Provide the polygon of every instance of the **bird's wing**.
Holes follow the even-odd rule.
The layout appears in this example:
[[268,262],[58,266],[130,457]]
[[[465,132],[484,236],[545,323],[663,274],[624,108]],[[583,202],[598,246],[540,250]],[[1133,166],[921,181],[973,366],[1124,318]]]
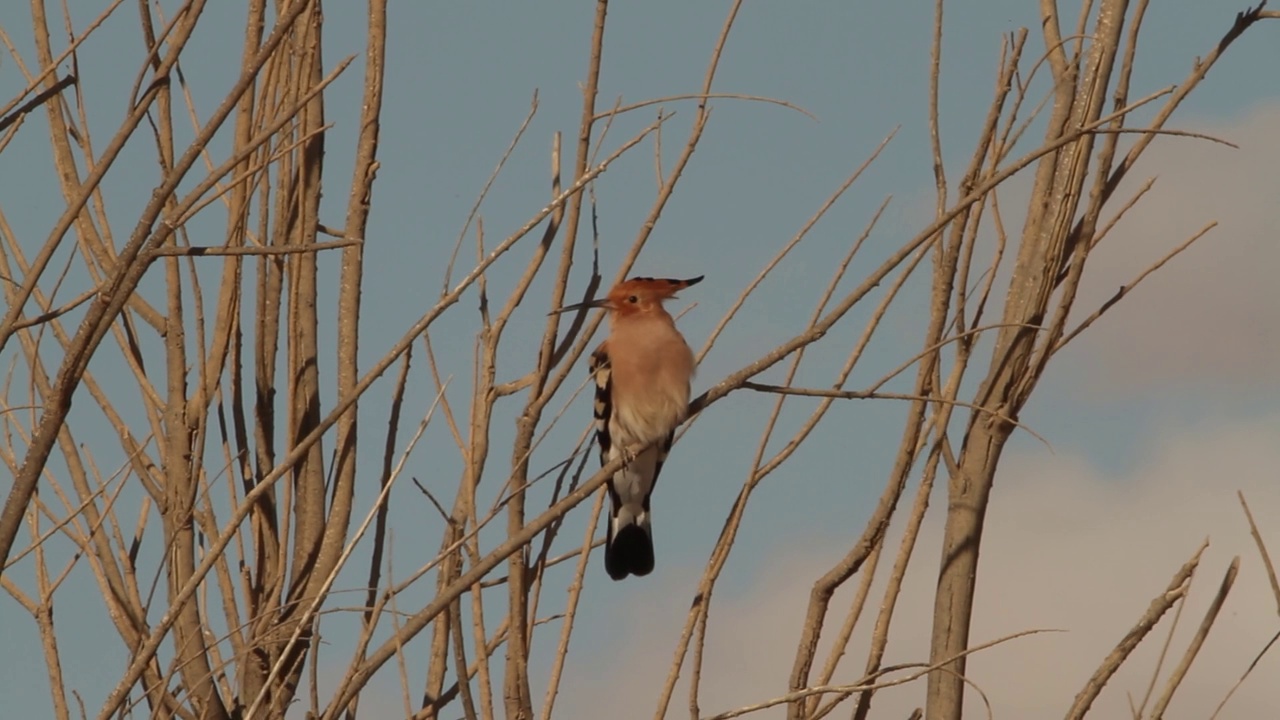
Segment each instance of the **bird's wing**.
[[[597,442],[599,446],[601,466],[605,465],[609,462],[613,441],[609,426],[609,420],[613,413],[612,378],[612,370],[606,345],[602,344],[592,354],[590,358],[589,370],[595,382],[594,413]],[[654,446],[657,454],[648,489],[644,499],[644,508],[648,511],[648,501],[672,446],[675,432],[672,430]]]
[[612,445],[612,441],[609,428],[609,419],[612,415],[612,373],[606,346],[602,344],[591,355],[589,368],[596,385],[594,404],[594,412],[596,431],[596,438],[599,445],[601,466],[607,464]]

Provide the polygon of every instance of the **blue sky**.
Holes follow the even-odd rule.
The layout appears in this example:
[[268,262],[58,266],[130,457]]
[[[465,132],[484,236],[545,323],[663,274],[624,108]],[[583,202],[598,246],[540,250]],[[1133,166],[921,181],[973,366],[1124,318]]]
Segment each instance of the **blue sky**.
[[[882,156],[758,293],[700,367],[695,393],[794,334],[838,260],[886,196],[894,198],[846,286],[928,221],[933,191],[926,118],[932,7],[925,3],[747,3],[727,44],[714,90],[780,98],[814,114],[739,100],[716,100],[708,129],[633,274],[708,277],[682,299],[697,305],[680,323],[696,349],[746,283],[895,127],[901,128]],[[1280,269],[1274,239],[1279,233],[1275,144],[1267,130],[1280,116],[1280,48],[1265,22],[1241,39],[1182,107],[1174,126],[1223,133],[1245,146],[1238,153],[1178,138],[1158,141],[1152,152],[1159,187],[1111,247],[1102,249],[1081,301],[1088,309],[1209,219],[1223,225],[1159,276],[1059,359],[1021,418],[1053,443],[1055,463],[1071,457],[1090,470],[1080,483],[1132,482],[1169,437],[1216,436],[1226,427],[1276,427],[1278,299],[1266,286]],[[539,110],[481,211],[490,247],[547,202],[550,136],[575,131],[592,16],[581,4],[392,2],[380,165],[367,241],[361,356],[367,366],[438,297],[446,258],[477,195],[538,93]],[[629,612],[626,626],[613,621],[617,607],[684,606],[741,483],[772,399],[744,393],[727,398],[700,419],[675,451],[654,504],[660,570],[643,584],[605,584],[596,569],[584,595],[571,667],[591,677],[623,636],[651,637],[663,668],[679,629],[663,613]],[[725,597],[751,598],[779,560],[811,546],[818,567],[842,555],[873,505],[893,457],[904,409],[887,403],[840,404],[794,459],[761,486],[721,587]],[[599,105],[698,92],[727,2],[615,3],[609,11]],[[976,6],[948,6],[941,95],[944,158],[953,173],[965,163],[990,97],[1001,35],[1039,23],[1033,5],[1005,0]],[[1148,12],[1132,94],[1135,98],[1179,81],[1216,42],[1241,7],[1177,0]],[[37,113],[0,157],[0,208],[30,254],[63,208],[48,160],[47,129]],[[71,637],[63,656],[69,686],[82,692],[91,713],[119,674],[124,650],[104,617],[88,567],[80,566],[58,611]],[[82,48],[80,70],[97,151],[122,116],[141,57],[135,13],[123,8]],[[629,247],[656,193],[652,144],[618,161],[598,182],[602,270],[607,280]],[[204,118],[235,78],[243,3],[222,1],[209,8],[182,68]],[[362,58],[326,94],[326,114],[334,126],[326,147],[325,223],[341,226],[359,108]],[[34,628],[16,602],[2,596],[0,618],[9,646],[25,648],[0,659],[0,692],[29,718],[49,712]],[[129,146],[105,188],[113,232],[125,238],[159,175],[144,137]],[[434,512],[409,483],[401,484],[392,515],[397,575],[401,578],[433,554],[439,527]],[[432,331],[456,411],[465,413],[476,296],[469,293]],[[918,305],[907,299],[848,384],[863,387],[917,351]],[[499,363],[499,378],[515,377],[532,362],[546,304],[545,283],[518,312]],[[447,489],[456,480],[457,454],[443,424],[435,423],[409,463],[408,473]],[[869,306],[835,328],[801,371],[800,384],[825,386],[856,339]],[[327,63],[361,52],[362,3],[329,3],[325,11]],[[70,422],[106,469],[122,460],[87,399],[77,405]],[[561,457],[590,419],[589,402],[581,398],[534,458],[543,469]],[[0,8],[0,23],[29,67],[34,64],[26,11],[10,3]],[[683,145],[695,108],[684,100],[663,131],[663,163],[668,169]],[[389,377],[360,406],[366,430],[378,430],[386,417]],[[610,150],[653,120],[656,109],[619,118],[604,145]],[[193,242],[219,243],[225,219],[214,208],[192,222]],[[491,289],[511,286],[530,250],[519,248],[490,274]],[[105,384],[130,385],[113,347],[91,366]],[[425,365],[417,362],[410,406],[425,410],[434,394]],[[26,86],[10,57],[0,61],[0,98]],[[369,489],[379,468],[381,439],[371,435],[361,465]],[[1280,498],[1273,493],[1255,500],[1255,513],[1280,522]],[[514,403],[494,424],[494,447],[512,437]],[[571,294],[586,286],[589,263],[583,233]],[[97,4],[71,2],[74,27],[81,28],[98,12]],[[784,439],[812,404],[797,402],[774,443]],[[1033,458],[1044,449],[1020,434],[1009,451]],[[580,509],[564,534],[575,543],[585,522]],[[334,663],[344,655],[342,629],[333,629]],[[336,278],[337,256],[322,258],[321,270]],[[366,570],[360,566],[338,585],[357,586]],[[813,573],[793,591],[803,598]],[[410,592],[401,608],[426,599]],[[779,690],[782,675],[761,680]]]

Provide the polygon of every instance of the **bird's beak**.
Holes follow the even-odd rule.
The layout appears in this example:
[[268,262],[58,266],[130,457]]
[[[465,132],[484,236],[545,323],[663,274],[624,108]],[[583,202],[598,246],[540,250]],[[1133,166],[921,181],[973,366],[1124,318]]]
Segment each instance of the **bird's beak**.
[[548,315],[562,314],[563,313],[585,309],[602,308],[608,307],[608,298],[599,298],[594,300],[575,304],[567,305],[552,311]]

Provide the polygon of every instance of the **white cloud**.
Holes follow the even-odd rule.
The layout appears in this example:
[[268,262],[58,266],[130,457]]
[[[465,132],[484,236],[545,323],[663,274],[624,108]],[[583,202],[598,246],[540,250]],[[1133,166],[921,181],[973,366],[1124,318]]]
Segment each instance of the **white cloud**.
[[[1061,628],[1068,632],[1021,639],[983,653],[970,661],[969,675],[989,693],[997,718],[1060,716],[1092,672],[1205,537],[1211,538],[1156,693],[1177,660],[1214,594],[1232,556],[1241,556],[1241,572],[1214,629],[1171,707],[1176,717],[1208,717],[1248,663],[1280,626],[1272,594],[1234,493],[1244,491],[1274,556],[1280,556],[1280,493],[1274,483],[1280,448],[1274,441],[1280,415],[1261,419],[1164,433],[1147,445],[1138,466],[1122,476],[1101,476],[1077,458],[1038,453],[1009,456],[1000,474],[987,525],[973,635],[974,644],[1028,628]],[[760,571],[754,585],[736,594],[721,588],[714,597],[700,705],[704,716],[784,693],[808,592],[837,549],[814,558],[812,535],[775,555]],[[667,574],[634,584],[629,627],[618,647],[572,656],[556,716],[578,718],[609,716],[623,719],[651,717],[677,638],[695,579]],[[898,607],[887,663],[923,660],[927,649],[939,533],[936,521],[924,531]],[[1129,717],[1127,692],[1141,698],[1173,614],[1166,617],[1095,704],[1093,717]],[[1263,717],[1280,703],[1280,691],[1270,679],[1280,674],[1280,656],[1273,652],[1235,695],[1221,717]],[[921,682],[877,695],[875,717],[903,717],[924,700]],[[836,680],[846,683],[858,674],[879,600],[874,593]],[[833,602],[828,634],[836,633],[850,595],[846,591]],[[686,718],[688,701],[683,679],[667,715]],[[986,716],[971,692],[973,717]],[[751,717],[781,717],[780,709]]]
[[1274,279],[1280,275],[1280,149],[1274,130],[1280,123],[1280,104],[1259,105],[1237,120],[1210,124],[1192,123],[1195,130],[1239,144],[1239,150],[1206,141],[1172,137],[1159,139],[1152,145],[1121,188],[1115,210],[1149,177],[1157,177],[1154,187],[1122,221],[1091,257],[1074,317],[1083,318],[1147,267],[1213,220],[1220,224],[1185,252],[1152,275],[1078,341],[1080,346],[1069,351],[1079,363],[1077,371],[1091,380],[1086,386],[1100,392],[1147,391],[1190,381],[1236,382],[1249,386],[1268,381],[1274,389],[1280,377],[1280,297]]

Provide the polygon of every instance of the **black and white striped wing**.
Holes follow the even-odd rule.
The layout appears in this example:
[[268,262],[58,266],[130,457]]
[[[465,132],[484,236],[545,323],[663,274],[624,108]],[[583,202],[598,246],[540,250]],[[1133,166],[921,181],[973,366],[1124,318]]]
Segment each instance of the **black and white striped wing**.
[[[612,371],[606,346],[602,344],[590,357],[589,370],[595,382],[594,415],[597,442],[599,446],[600,462],[602,466],[609,462],[614,440],[611,433],[609,420],[613,414]],[[650,491],[656,483],[673,443],[675,434],[674,429],[655,445],[658,451]],[[648,510],[648,500],[646,496],[645,509]]]
[[608,463],[612,445],[612,440],[609,427],[609,419],[612,415],[612,394],[611,367],[605,346],[602,345],[591,354],[589,369],[595,382],[594,411],[596,437],[600,452],[600,461],[602,466]]

